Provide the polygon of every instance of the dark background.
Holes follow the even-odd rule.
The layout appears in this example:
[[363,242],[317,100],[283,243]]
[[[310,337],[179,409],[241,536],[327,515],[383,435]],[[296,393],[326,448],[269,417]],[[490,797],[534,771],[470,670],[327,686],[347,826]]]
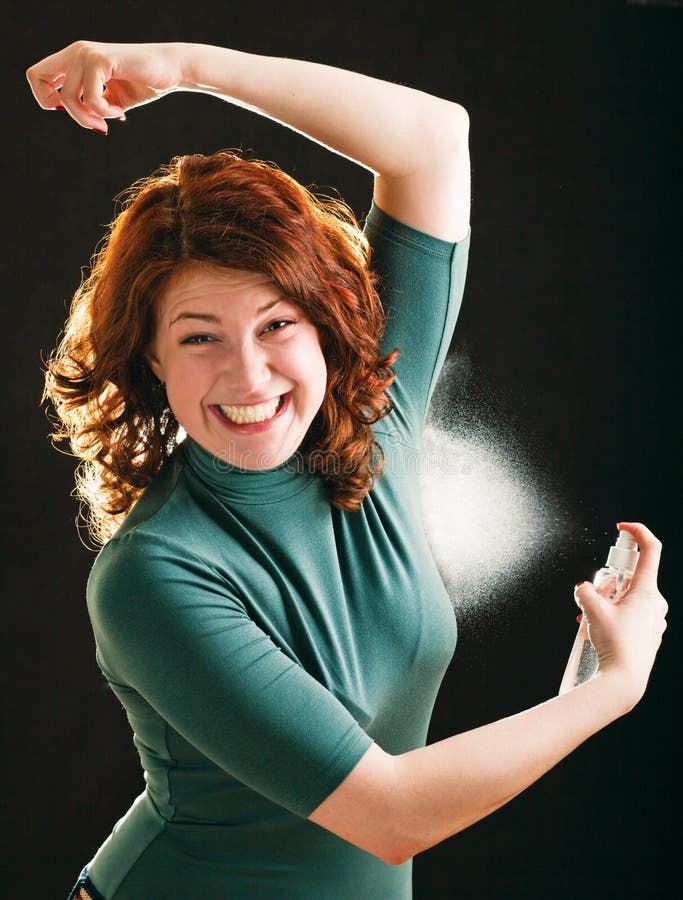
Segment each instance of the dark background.
[[415,859],[415,897],[477,900],[667,897],[678,871],[680,623],[679,606],[680,392],[682,11],[680,4],[607,2],[499,2],[401,3],[161,3],[97,5],[74,0],[68,4],[14,4],[6,14],[3,57],[3,354],[4,491],[5,667],[4,728],[6,740],[2,885],[7,897],[64,898],[78,873],[143,786],[127,721],[96,667],[83,590],[94,555],[80,543],[74,526],[73,459],[51,450],[41,396],[41,355],[52,349],[70,298],[112,214],[114,195],[176,154],[242,146],[275,161],[305,184],[337,187],[360,217],[369,210],[371,175],[282,127],[205,95],[180,94],[131,112],[126,123],[112,123],[107,138],[78,128],[66,115],[39,111],[25,80],[25,68],[77,38],[110,41],[188,40],[333,64],[420,88],[462,103],[470,113],[473,180],[472,247],[465,299],[451,354],[466,347],[479,387],[468,402],[483,396],[546,474],[559,485],[572,513],[554,551],[536,559],[483,619],[463,618],[458,649],[436,705],[431,741],[523,710],[556,692],[575,629],[571,587],[602,564],[619,519],[644,521],[664,542],[659,586],[671,604],[669,627],[644,699],[632,713],[600,732],[505,808]]

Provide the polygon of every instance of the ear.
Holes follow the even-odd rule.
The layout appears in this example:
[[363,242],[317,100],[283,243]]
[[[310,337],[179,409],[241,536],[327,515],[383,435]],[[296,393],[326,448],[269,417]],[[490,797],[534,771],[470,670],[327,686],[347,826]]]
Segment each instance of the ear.
[[165,380],[164,369],[156,355],[154,353],[152,347],[151,347],[145,352],[144,357],[153,374],[163,383]]

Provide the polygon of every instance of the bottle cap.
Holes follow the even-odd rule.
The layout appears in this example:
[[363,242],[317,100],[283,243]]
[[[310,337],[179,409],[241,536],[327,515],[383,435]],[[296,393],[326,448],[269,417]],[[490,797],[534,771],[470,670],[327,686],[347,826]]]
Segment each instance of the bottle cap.
[[632,572],[634,571],[638,560],[639,552],[637,543],[631,533],[625,530],[619,530],[618,537],[616,543],[610,548],[607,559],[606,566],[616,568],[622,568]]

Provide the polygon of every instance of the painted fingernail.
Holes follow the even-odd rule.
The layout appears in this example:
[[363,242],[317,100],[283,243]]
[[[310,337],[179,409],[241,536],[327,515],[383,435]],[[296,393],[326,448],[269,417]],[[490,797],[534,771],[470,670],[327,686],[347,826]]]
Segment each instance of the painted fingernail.
[[107,135],[108,131],[93,127],[91,130],[95,132],[100,134]]
[[581,624],[583,618],[583,614],[580,613],[576,618],[577,623]]
[[58,105],[54,107],[55,110],[62,111],[66,111],[64,107],[62,105]]

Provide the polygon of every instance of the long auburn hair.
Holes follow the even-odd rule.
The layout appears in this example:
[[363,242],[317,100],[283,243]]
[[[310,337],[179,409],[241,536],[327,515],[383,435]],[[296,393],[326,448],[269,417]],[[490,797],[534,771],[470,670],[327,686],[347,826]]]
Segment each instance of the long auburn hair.
[[57,415],[52,441],[68,440],[72,455],[81,460],[76,470],[76,494],[81,499],[80,512],[95,543],[103,544],[114,532],[178,444],[179,427],[161,385],[143,357],[154,333],[156,309],[168,282],[186,263],[197,261],[262,272],[301,308],[317,327],[328,372],[325,398],[298,452],[306,466],[323,477],[330,503],[340,509],[357,510],[383,468],[384,455],[369,426],[389,413],[394,406],[385,391],[393,381],[397,349],[383,356],[380,343],[387,320],[377,292],[377,277],[370,267],[370,247],[352,211],[343,201],[309,191],[271,162],[246,158],[240,150],[223,150],[210,155],[180,155],[115,197],[119,208],[91,260],[90,270],[75,293],[59,344],[46,361],[43,401],[50,400]]

